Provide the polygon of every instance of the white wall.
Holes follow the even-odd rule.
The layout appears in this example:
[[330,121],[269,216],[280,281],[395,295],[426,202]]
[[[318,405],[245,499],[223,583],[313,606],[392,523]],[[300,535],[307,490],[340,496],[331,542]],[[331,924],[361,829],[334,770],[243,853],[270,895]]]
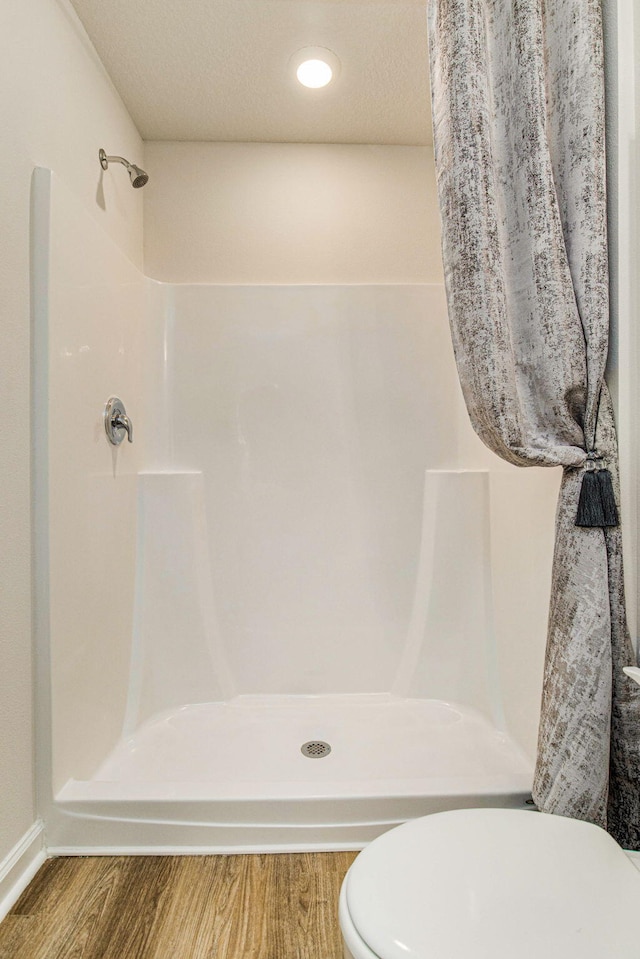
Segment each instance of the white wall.
[[[0,208],[3,214],[0,235],[0,316],[3,334],[0,355],[0,401],[5,429],[0,452],[0,581],[2,585],[0,640],[0,861],[34,821],[36,814],[34,798],[32,714],[30,487],[30,352],[29,237],[31,176],[35,165],[49,166],[69,185],[95,217],[134,261],[141,262],[142,231],[141,200],[120,168],[101,177],[97,157],[99,146],[141,162],[142,142],[68,4],[51,0],[4,0],[0,36]],[[73,435],[73,411],[69,411],[69,434]]]
[[312,144],[222,143],[184,143],[150,142],[145,144],[145,160],[151,179],[145,190],[145,273],[158,280],[183,283],[259,284],[442,283],[439,224],[432,148],[428,147]]

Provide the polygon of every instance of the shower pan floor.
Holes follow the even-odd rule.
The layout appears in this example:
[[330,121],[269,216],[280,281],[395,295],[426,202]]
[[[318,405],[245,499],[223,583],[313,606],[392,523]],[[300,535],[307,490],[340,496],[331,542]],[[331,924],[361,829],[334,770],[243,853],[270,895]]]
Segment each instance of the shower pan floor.
[[[531,794],[532,765],[514,742],[474,710],[452,703],[433,700],[403,699],[381,694],[333,696],[240,696],[227,702],[186,705],[154,716],[132,734],[123,738],[90,779],[68,781],[54,799],[58,819],[51,847],[58,853],[250,851],[358,848],[399,822],[432,812],[471,806],[525,806]],[[332,750],[320,759],[304,756],[300,748],[311,741],[328,743]]]
[[[168,783],[173,796],[255,797],[355,795],[423,794],[426,790],[474,792],[501,789],[527,791],[531,783],[531,765],[516,744],[478,713],[459,705],[433,700],[408,700],[385,696],[241,696],[227,702],[187,705],[155,716],[119,743],[92,778],[93,783],[132,785],[138,795],[166,796]],[[329,755],[310,758],[300,748],[311,740],[330,744]]]

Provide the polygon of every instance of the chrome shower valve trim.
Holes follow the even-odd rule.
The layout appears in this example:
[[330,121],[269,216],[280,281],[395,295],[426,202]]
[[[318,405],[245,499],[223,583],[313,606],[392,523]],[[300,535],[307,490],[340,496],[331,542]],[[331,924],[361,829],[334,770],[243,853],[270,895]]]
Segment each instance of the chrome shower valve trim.
[[118,397],[113,396],[106,402],[104,413],[104,418],[105,430],[110,443],[116,446],[122,442],[126,433],[129,444],[133,442],[133,425],[129,417],[127,416],[125,407],[123,403]]

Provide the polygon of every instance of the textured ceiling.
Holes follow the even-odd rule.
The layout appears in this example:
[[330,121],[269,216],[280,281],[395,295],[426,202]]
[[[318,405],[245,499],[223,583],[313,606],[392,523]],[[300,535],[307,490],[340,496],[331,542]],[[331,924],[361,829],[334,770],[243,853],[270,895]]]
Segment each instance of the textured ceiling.
[[[405,0],[185,0],[71,0],[144,140],[186,140],[419,144],[431,143],[425,3]],[[307,90],[298,84],[288,63],[293,54],[305,46],[330,48],[342,62],[339,77],[323,90]]]

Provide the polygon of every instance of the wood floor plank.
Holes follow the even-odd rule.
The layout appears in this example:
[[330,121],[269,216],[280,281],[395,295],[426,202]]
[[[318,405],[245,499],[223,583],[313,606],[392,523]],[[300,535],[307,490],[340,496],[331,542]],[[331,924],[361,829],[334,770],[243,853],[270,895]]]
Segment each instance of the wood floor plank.
[[113,907],[113,902],[118,899],[118,891],[126,881],[130,866],[125,857],[109,857],[105,859],[96,857],[92,862],[93,870],[93,881],[87,884],[81,897],[76,901],[74,909],[67,913],[65,933],[59,937],[59,944],[50,947],[45,959],[92,959],[100,949],[105,918]]
[[276,926],[279,931],[277,938],[281,955],[305,959],[315,959],[326,956],[339,958],[342,954],[342,949],[338,921],[338,899],[342,879],[356,854],[303,854],[288,857],[287,870],[279,870],[274,899],[278,912]]
[[[252,878],[260,868],[263,857],[251,856],[213,856],[182,861],[182,888],[172,903],[172,907],[163,924],[158,927],[158,938],[155,944],[155,952],[150,954],[150,959],[167,959],[173,955],[182,954],[198,959],[213,956],[223,958],[232,955],[251,955],[241,944],[250,940],[249,927],[259,927],[261,936],[263,925],[262,911],[258,909],[248,914],[245,910],[247,890]],[[187,896],[182,891],[191,890]]]
[[87,954],[86,959],[115,959],[147,957],[152,946],[154,935],[154,929],[170,895],[180,868],[180,857],[157,856],[133,857],[125,882],[120,887],[105,914],[101,929],[103,939],[101,948]]
[[154,930],[154,941],[149,944],[148,959],[163,959],[167,956],[187,956],[193,959],[203,959],[219,955],[219,939],[224,937],[226,931],[222,923],[222,936],[215,920],[216,913],[225,917],[228,913],[227,901],[234,896],[240,872],[239,864],[233,861],[233,857],[203,857],[187,857],[181,860],[181,867],[171,898],[159,919]]
[[46,863],[0,928],[0,959],[342,959],[342,948],[338,922],[338,899],[341,882],[356,853],[326,853],[169,857],[108,857],[62,858]]
[[78,959],[86,954],[91,955],[92,943],[104,909],[114,889],[128,869],[128,860],[124,857],[93,857],[88,859],[52,860],[61,864],[56,868],[49,868],[43,876],[38,875],[33,897],[24,901],[32,910],[32,918],[37,921],[29,928],[27,936],[16,946],[12,959]]
[[228,927],[229,935],[223,955],[227,959],[232,956],[246,955],[248,959],[266,959],[270,955],[269,947],[278,932],[274,920],[274,898],[275,878],[282,867],[281,855],[255,855],[243,857],[242,881],[234,898],[228,902],[230,907]]
[[19,916],[8,915],[0,925],[0,959],[14,959],[24,943],[29,941],[32,936],[35,927],[40,921],[37,917]]
[[88,872],[92,869],[90,862],[84,858],[61,857],[47,860],[22,894],[10,912],[11,916],[34,916],[49,911],[56,911],[60,901],[70,894],[74,885],[82,885]]

